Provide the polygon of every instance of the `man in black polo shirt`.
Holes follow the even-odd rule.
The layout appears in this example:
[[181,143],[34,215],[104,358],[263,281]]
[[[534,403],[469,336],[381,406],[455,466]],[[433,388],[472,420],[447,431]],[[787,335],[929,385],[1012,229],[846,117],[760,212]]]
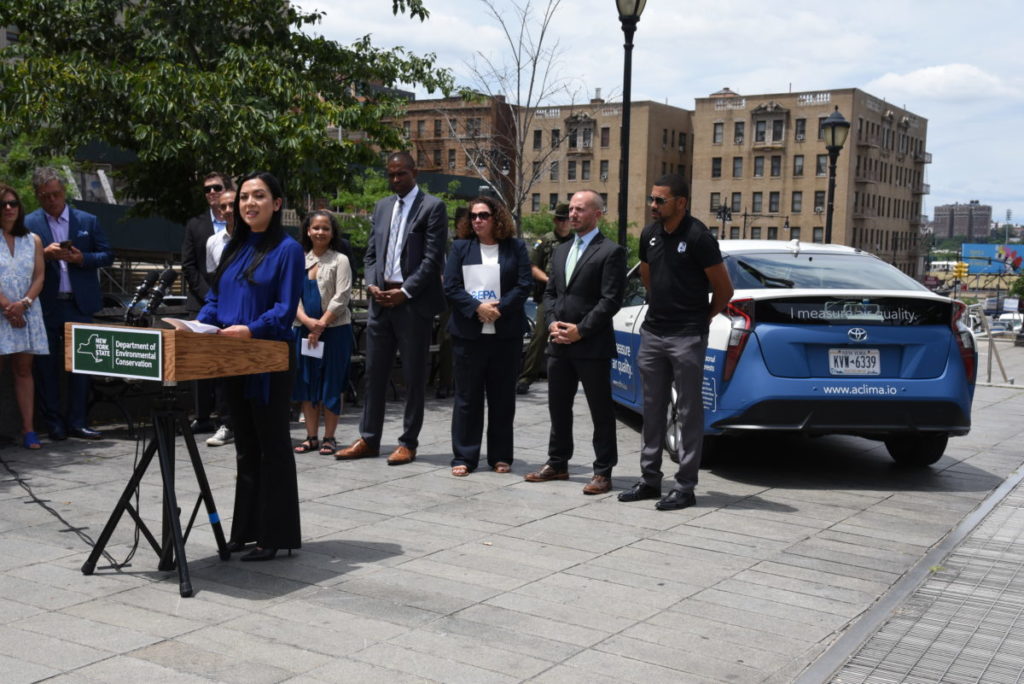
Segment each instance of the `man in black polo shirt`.
[[[688,190],[683,177],[669,173],[656,181],[649,199],[653,222],[645,227],[639,245],[640,274],[647,291],[648,309],[642,328],[637,364],[642,378],[644,399],[641,463],[642,479],[618,497],[620,501],[629,502],[645,499],[660,499],[656,505],[657,510],[675,510],[694,505],[704,427],[702,395],[703,367],[711,319],[725,308],[733,294],[733,288],[716,240],[703,224],[688,213]],[[670,401],[673,380],[677,388],[678,467],[673,488],[661,499],[663,438],[666,426],[666,407]]]

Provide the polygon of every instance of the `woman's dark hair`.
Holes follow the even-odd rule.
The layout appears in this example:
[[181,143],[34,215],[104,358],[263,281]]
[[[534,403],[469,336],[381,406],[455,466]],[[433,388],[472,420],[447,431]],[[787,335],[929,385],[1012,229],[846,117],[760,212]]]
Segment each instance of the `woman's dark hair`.
[[475,204],[484,204],[489,208],[493,222],[493,236],[496,241],[504,240],[515,236],[516,232],[514,223],[510,213],[504,205],[491,197],[479,196],[468,202],[469,211],[458,220],[456,228],[456,236],[460,239],[469,239],[475,236],[469,214]]
[[244,273],[245,279],[251,284],[255,284],[254,273],[269,252],[273,250],[287,235],[284,230],[282,221],[283,205],[283,191],[280,182],[270,172],[255,172],[241,178],[237,184],[238,189],[234,201],[235,225],[230,240],[225,248],[223,256],[214,274],[213,283],[214,290],[219,292],[219,285],[222,275],[226,269],[237,257],[239,251],[252,233],[252,229],[246,222],[240,209],[241,188],[244,183],[250,180],[260,180],[269,188],[273,199],[282,199],[282,205],[273,214],[263,239],[255,246],[253,256]]
[[0,201],[6,194],[12,194],[18,202],[18,214],[11,232],[12,236],[23,236],[29,233],[24,224],[24,206],[20,199],[20,197],[15,189],[5,184],[0,183]]
[[302,223],[300,231],[300,243],[305,252],[311,251],[313,247],[308,231],[315,218],[324,217],[328,219],[332,234],[329,248],[337,252],[342,253],[342,247],[340,231],[336,218],[332,212],[325,210],[315,210],[306,216]]

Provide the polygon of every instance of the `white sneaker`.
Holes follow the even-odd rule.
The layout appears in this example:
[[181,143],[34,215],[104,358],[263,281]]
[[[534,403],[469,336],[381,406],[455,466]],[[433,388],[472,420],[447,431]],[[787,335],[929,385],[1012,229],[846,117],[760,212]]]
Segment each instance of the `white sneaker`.
[[218,429],[215,434],[206,440],[206,445],[212,447],[223,446],[231,443],[234,441],[233,432],[226,425],[222,425]]

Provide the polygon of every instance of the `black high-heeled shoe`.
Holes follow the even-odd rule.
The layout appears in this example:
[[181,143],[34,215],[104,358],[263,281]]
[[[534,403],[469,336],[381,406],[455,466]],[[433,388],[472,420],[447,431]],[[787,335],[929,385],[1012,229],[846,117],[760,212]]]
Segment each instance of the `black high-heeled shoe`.
[[248,543],[242,542],[232,541],[226,542],[226,550],[230,553],[237,553],[243,551],[247,547]]
[[[240,561],[268,561],[273,559],[277,556],[278,548],[261,548],[257,547],[245,555],[241,557]],[[291,549],[286,549],[289,557],[293,554]]]

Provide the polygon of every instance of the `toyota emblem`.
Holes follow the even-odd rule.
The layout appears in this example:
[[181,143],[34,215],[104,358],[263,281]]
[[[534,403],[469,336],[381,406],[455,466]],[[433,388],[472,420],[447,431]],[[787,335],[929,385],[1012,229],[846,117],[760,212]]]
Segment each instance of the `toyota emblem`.
[[853,342],[863,342],[867,340],[868,335],[866,330],[862,328],[852,328],[848,330],[848,338]]

